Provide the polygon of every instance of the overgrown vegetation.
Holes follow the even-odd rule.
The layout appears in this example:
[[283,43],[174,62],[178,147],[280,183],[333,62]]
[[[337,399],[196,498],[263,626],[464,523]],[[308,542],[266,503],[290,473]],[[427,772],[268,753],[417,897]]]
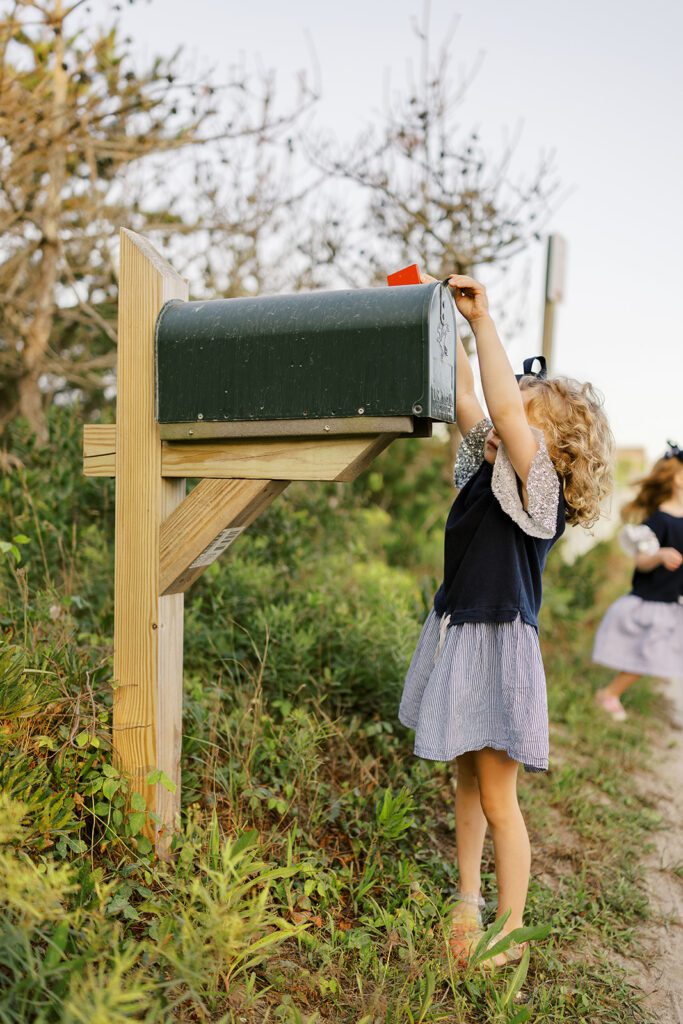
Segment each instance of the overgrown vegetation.
[[[442,522],[450,500],[448,446],[438,441],[399,441],[354,485],[293,486],[198,583],[187,599],[183,822],[170,864],[157,863],[142,831],[147,811],[109,762],[113,501],[111,481],[82,478],[78,416],[53,408],[50,445],[38,449],[20,423],[12,427],[13,462],[1,483],[0,647],[0,1022],[198,1021],[399,1024],[406,1022],[643,1022],[648,1020],[616,957],[633,947],[648,910],[638,863],[657,818],[639,796],[633,774],[648,753],[648,726],[658,710],[646,688],[635,694],[639,713],[621,729],[606,723],[592,711],[595,676],[587,658],[595,619],[625,577],[619,557],[601,547],[570,567],[556,553],[549,566],[543,633],[553,727],[551,773],[522,780],[522,800],[531,825],[534,862],[528,922],[550,928],[549,938],[534,942],[528,972],[458,969],[448,958],[441,924],[456,887],[451,768],[417,761],[395,715],[404,670],[439,571]],[[486,897],[492,900],[492,861],[487,850]]]

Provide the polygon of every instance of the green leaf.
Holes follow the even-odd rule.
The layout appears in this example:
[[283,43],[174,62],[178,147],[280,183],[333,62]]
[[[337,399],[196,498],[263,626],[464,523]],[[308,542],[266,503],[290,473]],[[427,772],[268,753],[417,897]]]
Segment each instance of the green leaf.
[[146,814],[143,812],[132,812],[128,818],[128,824],[130,835],[134,836],[141,832],[145,824]]
[[24,534],[17,534],[11,539],[17,544],[25,545],[30,543],[30,538]]
[[138,792],[134,792],[131,796],[130,803],[132,810],[138,812],[142,812],[146,811],[146,801],[143,795]]
[[499,918],[495,920],[483,934],[476,947],[470,959],[470,962],[473,966],[487,958],[487,951],[490,944],[495,937],[499,935],[510,915],[511,911],[509,910]]
[[165,772],[160,769],[155,769],[148,774],[146,781],[148,785],[161,784],[169,793],[176,793],[176,785],[173,781]]
[[90,739],[90,734],[86,731],[81,731],[75,738],[75,742],[80,749],[86,746]]
[[531,1015],[531,1011],[526,1007],[522,1007],[519,1011],[514,1017],[510,1019],[509,1024],[525,1024],[525,1022],[529,1021]]
[[258,844],[259,834],[257,830],[249,830],[242,833],[231,845],[230,850],[233,857],[237,854]]
[[220,830],[215,807],[214,807],[208,832],[208,858],[210,866],[215,869],[218,868],[220,861]]
[[0,552],[4,554],[11,554],[18,563],[21,559],[21,553],[18,547],[10,542],[0,541]]
[[517,966],[512,977],[508,988],[503,998],[503,1006],[507,1007],[510,1006],[521,989],[527,975],[530,959],[530,948],[528,944],[524,949],[521,961]]
[[102,771],[104,775],[108,778],[113,779],[120,779],[120,772],[110,764],[106,763],[102,765]]
[[546,938],[551,930],[551,925],[542,925],[531,927],[522,927],[511,931],[501,940],[490,948],[487,952],[486,958],[494,956],[508,948],[515,943],[522,943]]
[[[543,939],[547,937],[551,930],[551,925],[541,925],[537,926],[516,928],[511,931],[495,944],[490,945],[490,939],[485,942],[488,933],[492,931],[493,927],[489,929],[477,946],[472,962],[478,964],[490,959],[507,950],[513,944]],[[496,932],[498,934],[509,916],[509,912],[494,923],[500,925]]]
[[111,800],[114,795],[120,787],[121,783],[118,779],[106,778],[102,786],[102,792],[106,799]]
[[142,835],[136,838],[138,852],[144,855],[149,854],[152,850],[152,843],[146,836]]
[[164,772],[160,770],[160,775],[159,782],[169,793],[174,794],[177,788],[175,782]]
[[54,752],[57,748],[57,744],[54,738],[49,736],[40,736],[37,741],[37,746],[39,749],[46,748]]
[[121,912],[125,912],[130,906],[127,895],[117,894],[108,902],[106,909],[106,914],[113,915]]
[[52,970],[57,966],[63,955],[66,945],[69,933],[69,921],[65,919],[58,924],[48,944],[43,963],[44,967],[48,970]]

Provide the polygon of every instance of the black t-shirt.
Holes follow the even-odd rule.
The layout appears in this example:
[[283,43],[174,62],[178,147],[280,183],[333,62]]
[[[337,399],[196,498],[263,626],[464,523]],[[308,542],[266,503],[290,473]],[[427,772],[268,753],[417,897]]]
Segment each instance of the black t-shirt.
[[565,504],[560,490],[555,535],[549,539],[541,539],[525,534],[502,509],[492,490],[493,467],[484,461],[461,491],[452,506],[446,525],[444,551],[444,579],[434,599],[434,609],[439,616],[450,613],[450,625],[466,622],[510,622],[520,615],[523,621],[537,628],[542,595],[542,575],[549,550],[565,530]]
[[[683,565],[672,572],[663,566],[657,566],[653,571],[643,572],[636,569],[633,575],[631,593],[645,600],[663,602],[676,602],[683,593]],[[661,547],[672,547],[683,553],[683,517],[678,517],[657,509],[644,523],[656,534]]]

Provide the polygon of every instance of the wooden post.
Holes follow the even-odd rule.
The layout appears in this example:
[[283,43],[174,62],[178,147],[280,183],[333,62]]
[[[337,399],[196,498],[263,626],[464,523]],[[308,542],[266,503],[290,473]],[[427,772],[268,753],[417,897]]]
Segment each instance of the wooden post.
[[[144,239],[124,228],[121,232],[116,444],[115,580],[113,746],[116,765],[130,778],[133,791],[141,792],[159,822],[146,830],[162,853],[179,811],[179,768],[182,727],[182,693],[183,593],[160,597],[160,534],[162,522],[185,497],[185,479],[162,479],[161,442],[155,416],[154,330],[157,314],[167,300],[188,298],[188,286]],[[163,786],[146,782],[150,771],[160,769],[177,785],[174,795]]]
[[553,349],[555,326],[555,301],[546,298],[544,302],[544,308],[542,338],[542,354],[545,358],[548,372],[552,373]]
[[552,373],[554,351],[555,317],[557,303],[562,301],[564,297],[566,271],[567,247],[565,239],[560,234],[553,234],[548,237],[546,260],[544,308],[542,336],[542,353],[546,360],[548,373]]

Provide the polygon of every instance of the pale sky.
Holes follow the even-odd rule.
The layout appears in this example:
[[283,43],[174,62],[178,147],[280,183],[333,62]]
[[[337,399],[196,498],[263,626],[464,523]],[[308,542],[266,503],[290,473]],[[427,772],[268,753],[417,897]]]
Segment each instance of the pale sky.
[[[475,4],[432,0],[431,17],[434,39],[459,15],[455,39],[456,65],[465,69],[480,51],[484,61],[461,109],[462,119],[497,151],[506,131],[523,122],[523,135],[516,161],[517,171],[533,170],[540,150],[555,150],[558,171],[569,196],[554,216],[550,228],[563,234],[568,242],[567,294],[557,316],[556,371],[592,381],[605,393],[607,409],[619,445],[645,445],[652,458],[661,453],[669,436],[683,446],[683,335],[679,305],[683,299],[681,245],[683,229],[683,131],[680,124],[683,87],[683,4],[675,0],[571,0],[480,0]],[[321,127],[333,127],[340,137],[354,138],[368,111],[381,109],[387,70],[396,82],[417,51],[410,20],[422,18],[422,0],[346,0],[342,2],[262,0],[252,4],[215,0],[154,0],[122,9],[122,25],[142,57],[168,52],[182,44],[193,61],[214,66],[218,74],[244,54],[275,70],[284,92],[297,70],[311,67],[311,43],[319,65],[323,96],[315,119]],[[514,363],[540,350],[543,254],[537,246],[528,300],[526,328],[508,348]]]

